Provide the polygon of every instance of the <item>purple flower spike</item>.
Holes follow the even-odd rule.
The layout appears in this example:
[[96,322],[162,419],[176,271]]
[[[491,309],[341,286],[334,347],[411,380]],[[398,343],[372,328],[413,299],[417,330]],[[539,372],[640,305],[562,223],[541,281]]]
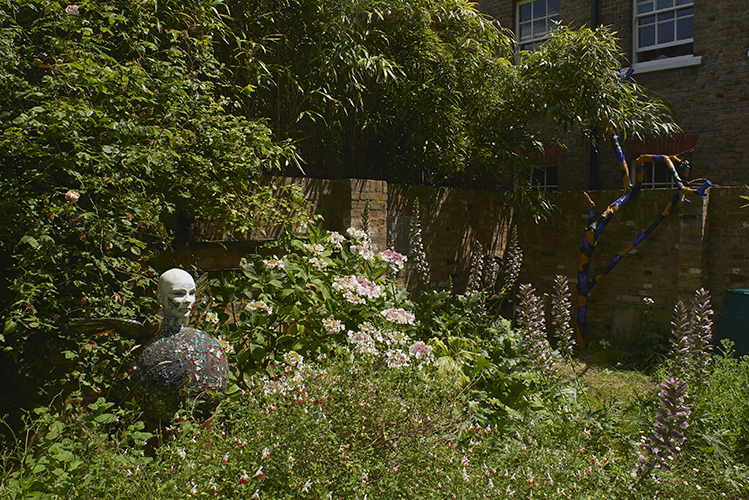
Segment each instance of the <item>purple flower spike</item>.
[[534,295],[535,290],[530,284],[520,285],[518,296],[519,308],[517,325],[522,337],[523,346],[538,369],[545,373],[550,369],[552,362],[551,349],[547,339],[546,333],[543,302],[541,298]]
[[655,468],[670,470],[669,461],[682,458],[681,445],[686,441],[686,437],[678,431],[689,427],[687,419],[692,409],[683,404],[687,396],[687,382],[680,381],[672,377],[663,381],[659,395],[661,399],[660,407],[657,411],[656,422],[653,435],[649,436],[641,443],[642,451],[638,456],[637,474],[641,481],[645,480]]

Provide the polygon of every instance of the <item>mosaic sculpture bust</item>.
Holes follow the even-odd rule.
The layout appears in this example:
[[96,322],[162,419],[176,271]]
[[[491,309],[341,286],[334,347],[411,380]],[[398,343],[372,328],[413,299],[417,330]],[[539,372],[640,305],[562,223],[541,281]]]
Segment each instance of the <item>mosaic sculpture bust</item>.
[[163,305],[164,316],[162,328],[139,349],[130,375],[136,385],[134,392],[136,399],[148,418],[163,421],[170,421],[185,401],[195,402],[197,411],[205,413],[212,411],[218,403],[217,396],[226,392],[229,371],[226,354],[216,339],[205,332],[187,326],[196,300],[196,285],[190,274],[180,269],[171,269],[160,276],[158,288],[158,300]]

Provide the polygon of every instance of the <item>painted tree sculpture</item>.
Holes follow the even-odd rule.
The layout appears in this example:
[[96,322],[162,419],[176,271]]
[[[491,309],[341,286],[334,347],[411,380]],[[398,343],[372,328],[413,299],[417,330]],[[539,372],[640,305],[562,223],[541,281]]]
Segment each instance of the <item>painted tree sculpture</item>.
[[[615,201],[596,219],[595,214],[595,204],[586,192],[584,193],[590,208],[587,226],[585,230],[579,257],[577,290],[578,302],[577,327],[577,342],[584,348],[588,339],[587,330],[587,299],[592,288],[610,271],[620,262],[622,258],[646,238],[671,213],[672,209],[684,200],[687,194],[706,195],[706,191],[712,184],[707,179],[695,190],[691,182],[684,180],[676,170],[679,166],[685,178],[688,177],[690,168],[687,160],[682,157],[692,152],[694,148],[675,156],[657,155],[640,155],[636,161],[636,182],[632,185],[626,160],[616,135],[612,133],[611,140],[621,169],[623,185],[623,194]],[[667,206],[651,225],[626,248],[617,254],[611,262],[596,276],[590,278],[590,267],[594,249],[600,235],[607,224],[622,207],[640,194],[645,162],[654,162],[665,163],[676,184],[676,191]]]

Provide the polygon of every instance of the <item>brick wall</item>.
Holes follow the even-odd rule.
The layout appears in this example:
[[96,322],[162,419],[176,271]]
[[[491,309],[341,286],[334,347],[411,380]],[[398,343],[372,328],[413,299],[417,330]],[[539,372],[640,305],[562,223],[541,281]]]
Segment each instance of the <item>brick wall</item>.
[[[418,197],[420,217],[424,246],[432,273],[431,280],[433,285],[439,288],[445,288],[450,279],[453,283],[453,290],[463,292],[466,286],[471,257],[477,242],[481,244],[483,253],[503,257],[506,248],[514,213],[511,193],[500,193],[488,191],[391,185],[388,190],[388,214],[391,221],[391,232],[396,218],[404,217],[409,224],[413,213],[413,200]],[[417,287],[420,281],[412,266],[408,266],[405,284],[410,287]],[[413,262],[413,254],[408,257]]]
[[[279,184],[299,183],[309,202],[324,218],[324,228],[344,233],[350,226],[361,227],[361,217],[365,204],[369,201],[369,219],[373,242],[379,250],[386,248],[388,230],[396,236],[396,250],[407,252],[414,198],[419,198],[422,230],[433,286],[443,289],[451,279],[456,293],[465,290],[471,256],[478,241],[489,254],[503,256],[513,223],[518,225],[520,244],[525,254],[519,282],[533,284],[540,293],[549,293],[556,274],[566,275],[574,287],[576,282],[579,251],[588,216],[588,206],[582,192],[559,192],[551,195],[558,209],[549,219],[539,224],[518,214],[513,193],[488,191],[390,185],[382,181],[297,179],[274,179]],[[639,327],[642,313],[649,307],[642,298],[653,298],[655,316],[665,326],[669,325],[674,304],[680,299],[688,304],[697,288],[704,287],[712,292],[714,311],[718,314],[726,289],[749,288],[749,209],[740,208],[744,202],[739,196],[749,194],[744,187],[712,187],[705,198],[695,196],[670,214],[650,236],[631,252],[593,288],[589,297],[588,330],[599,336],[629,335]],[[595,250],[590,273],[595,275],[632,242],[662,213],[674,193],[668,189],[644,190],[636,199],[624,206],[603,231]],[[179,265],[197,265],[200,270],[237,269],[240,258],[250,253],[264,253],[260,241],[226,241],[219,242],[191,242],[161,256],[155,266],[160,270]],[[620,190],[590,191],[598,215],[621,194]],[[412,259],[402,281],[411,291],[419,286]]]
[[[595,286],[590,293],[588,319],[590,331],[601,336],[629,335],[636,330],[646,309],[651,308],[657,320],[665,326],[669,325],[674,305],[679,299],[689,304],[697,288],[704,287],[711,292],[715,314],[719,313],[726,289],[749,288],[749,251],[745,250],[749,235],[749,209],[741,209],[740,195],[747,195],[747,188],[710,188],[708,198],[691,197],[691,203],[682,204]],[[571,283],[576,283],[577,263],[584,228],[587,223],[588,207],[582,193],[556,193],[556,203],[561,209],[552,219],[538,225],[521,220],[519,224],[521,245],[525,253],[520,282],[532,282],[540,293],[548,293],[554,276],[559,273],[568,276]],[[673,191],[668,189],[644,190],[638,198],[623,207],[603,231],[595,250],[591,265],[591,276],[597,274],[621,251],[631,243],[661,214],[671,198]],[[620,195],[620,191],[591,191],[590,196],[596,204],[596,216]],[[643,301],[646,296],[654,300],[652,308]]]

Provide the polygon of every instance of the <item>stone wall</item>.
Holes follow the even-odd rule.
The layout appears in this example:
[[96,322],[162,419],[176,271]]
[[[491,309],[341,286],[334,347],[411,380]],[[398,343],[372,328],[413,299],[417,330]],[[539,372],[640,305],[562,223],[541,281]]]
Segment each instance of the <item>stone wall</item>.
[[[374,245],[380,250],[386,248],[388,233],[392,234],[394,249],[410,255],[410,266],[402,277],[405,285],[412,291],[420,286],[420,280],[415,271],[409,241],[414,199],[418,197],[423,238],[431,271],[432,286],[443,289],[451,281],[455,292],[465,291],[472,252],[479,241],[486,253],[503,257],[513,224],[517,224],[524,257],[520,282],[533,284],[540,293],[549,293],[556,274],[566,275],[573,286],[576,282],[579,252],[588,216],[588,206],[582,192],[563,192],[551,194],[557,210],[549,219],[539,224],[516,213],[514,193],[394,185],[372,180],[329,180],[289,178],[272,180],[281,185],[295,183],[300,185],[308,201],[324,219],[324,228],[344,233],[349,226],[361,227],[362,213],[368,200],[370,229]],[[749,209],[740,209],[748,189],[741,187],[712,187],[705,198],[693,196],[670,214],[651,235],[632,251],[594,287],[589,296],[588,331],[600,336],[629,335],[639,327],[643,313],[649,308],[664,326],[669,326],[674,304],[679,300],[690,302],[697,288],[704,287],[711,291],[716,314],[720,309],[726,289],[749,288]],[[625,205],[602,232],[591,262],[591,275],[595,276],[662,214],[673,194],[669,189],[643,190],[638,198]],[[195,242],[177,248],[161,257],[159,267],[196,265],[201,271],[237,269],[241,257],[251,253],[265,253],[261,241],[240,240],[219,242]],[[621,190],[590,191],[590,196],[596,204],[596,217],[621,195]],[[646,297],[654,301],[651,307],[644,301]]]
[[[389,232],[407,234],[400,248],[395,244],[395,250],[406,253],[412,262],[414,256],[407,241],[413,214],[414,199],[419,198],[420,219],[425,250],[432,273],[431,278],[433,286],[444,289],[451,280],[453,284],[453,290],[462,292],[466,287],[471,257],[477,243],[481,244],[483,253],[500,257],[504,255],[511,229],[514,211],[511,199],[512,193],[503,193],[475,190],[390,185],[388,192],[388,206]],[[413,267],[408,266],[405,284],[411,288],[417,287],[420,281]]]

